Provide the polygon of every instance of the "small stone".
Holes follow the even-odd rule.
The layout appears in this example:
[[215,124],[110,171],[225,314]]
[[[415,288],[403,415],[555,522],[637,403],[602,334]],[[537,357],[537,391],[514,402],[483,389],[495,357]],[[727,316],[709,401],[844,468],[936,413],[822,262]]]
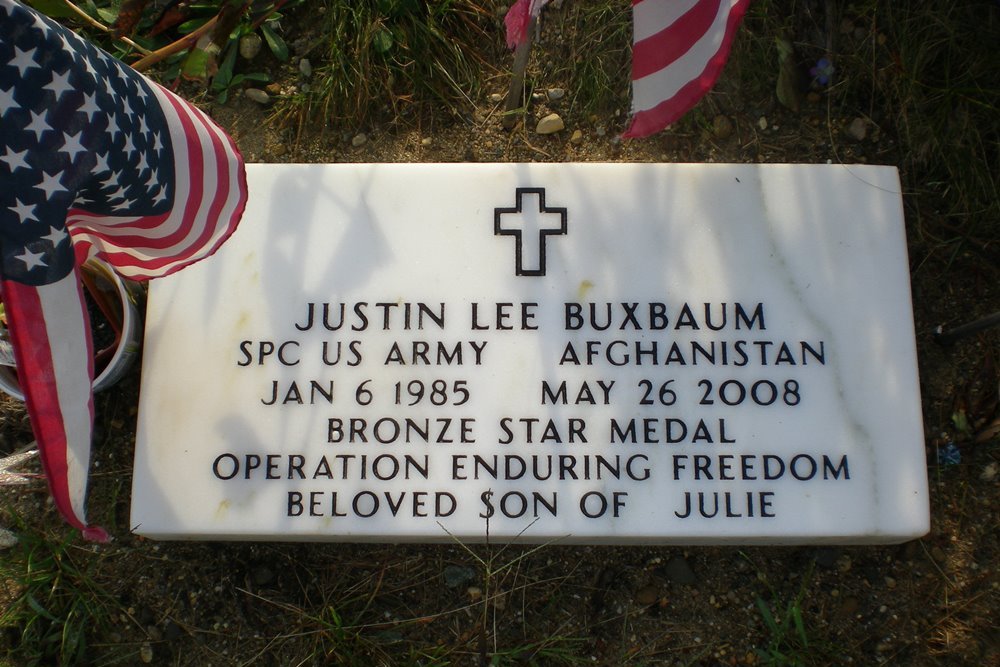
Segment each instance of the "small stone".
[[180,626],[173,622],[172,620],[168,620],[164,629],[164,636],[169,641],[176,641],[181,637],[182,633]]
[[552,113],[539,120],[536,126],[536,133],[542,135],[552,134],[560,131],[565,128],[564,122],[558,114]]
[[268,105],[271,100],[270,95],[264,90],[253,88],[248,88],[243,92],[247,98],[261,105]]
[[732,120],[727,116],[719,113],[713,120],[713,126],[712,131],[716,138],[724,140],[730,137],[734,130]]
[[471,601],[476,602],[482,598],[482,590],[478,587],[472,586],[467,589],[467,593],[469,596]]
[[832,570],[836,565],[839,554],[839,550],[831,547],[822,547],[817,550],[815,557],[816,564],[825,569]]
[[271,83],[265,86],[265,90],[268,94],[273,95],[280,95],[282,92],[280,84],[276,83]]
[[867,121],[862,118],[854,118],[851,122],[845,129],[844,131],[847,137],[858,142],[862,141],[866,138],[868,125]]
[[352,146],[356,148],[362,146],[366,143],[368,139],[367,135],[363,131],[354,136],[351,141]]
[[636,599],[637,603],[643,606],[649,606],[657,602],[660,596],[656,587],[652,586],[645,586],[637,591],[635,599]]
[[930,553],[935,562],[942,564],[948,559],[944,551],[938,546],[931,547]]
[[688,563],[683,557],[678,556],[671,559],[663,568],[663,573],[666,578],[675,583],[685,585],[693,585],[698,582],[694,572]]
[[574,144],[578,144],[582,142],[583,138],[583,134],[581,130],[577,129],[571,134],[570,142]]
[[311,78],[312,74],[312,69],[311,62],[306,58],[302,58],[299,62],[299,71],[302,77],[306,79]]
[[1000,467],[995,461],[985,466],[979,477],[980,480],[988,482],[994,481],[1000,471]]
[[444,569],[443,575],[447,588],[456,588],[470,583],[475,580],[477,575],[475,570],[469,567],[456,565],[449,565]]
[[281,157],[287,153],[287,148],[282,144],[277,144],[272,150],[273,155],[276,157]]
[[0,528],[0,549],[6,549],[14,547],[18,543],[18,539],[16,535],[7,529]]
[[492,103],[499,103],[504,100],[504,96],[499,93],[493,93],[488,97]]
[[152,645],[148,642],[143,642],[140,648],[140,660],[145,664],[150,664],[153,659],[153,652]]
[[607,131],[605,126],[602,124],[596,126],[595,131],[596,135],[600,137],[601,137],[605,136]]
[[154,625],[149,625],[146,629],[147,637],[148,635],[150,641],[155,642],[161,641],[163,637],[162,633],[159,628]]
[[546,100],[546,96],[543,92],[534,92],[531,96],[532,101],[536,103],[540,103]]
[[761,116],[757,121],[757,125],[760,130],[766,130],[768,126],[768,122],[765,116]]
[[428,147],[432,145],[433,141],[431,137],[426,137],[421,139],[421,146],[426,147]]
[[886,576],[884,579],[887,588],[891,589],[895,589],[897,585],[896,580],[890,576]]
[[850,571],[852,566],[852,562],[850,557],[846,555],[842,555],[837,559],[836,564],[837,569],[842,573],[846,573]]
[[260,53],[262,46],[262,38],[256,34],[248,34],[240,38],[239,43],[239,53],[245,60],[252,60]]
[[849,596],[845,596],[842,601],[837,611],[837,615],[841,618],[852,618],[857,612],[860,607],[860,602],[857,597]]
[[565,95],[565,89],[561,88],[551,88],[546,91],[547,98],[550,102],[555,101],[561,100]]
[[261,566],[254,569],[252,573],[252,577],[253,581],[256,586],[265,586],[274,582],[275,576],[274,571],[265,566]]

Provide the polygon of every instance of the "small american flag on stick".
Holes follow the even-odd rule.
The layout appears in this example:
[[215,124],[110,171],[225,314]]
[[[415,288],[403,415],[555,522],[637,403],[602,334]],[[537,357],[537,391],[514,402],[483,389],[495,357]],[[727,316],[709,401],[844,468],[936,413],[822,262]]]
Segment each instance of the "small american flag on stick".
[[0,265],[0,287],[22,387],[46,476],[59,512],[88,539],[107,540],[105,530],[87,524],[84,511],[93,419],[92,385],[94,370],[89,321],[80,285],[78,269],[87,258],[100,257],[127,278],[141,280],[167,275],[214,252],[236,228],[246,202],[247,190],[242,158],[230,139],[202,112],[56,23],[13,0],[0,0]]
[[[628,127],[622,136],[628,138],[644,137],[658,132],[677,120],[700,100],[714,85],[728,57],[734,35],[749,4],[749,0],[633,0],[632,116]],[[531,37],[526,28],[531,18],[537,17],[548,0],[518,0],[510,9],[506,18],[508,44],[513,48]]]

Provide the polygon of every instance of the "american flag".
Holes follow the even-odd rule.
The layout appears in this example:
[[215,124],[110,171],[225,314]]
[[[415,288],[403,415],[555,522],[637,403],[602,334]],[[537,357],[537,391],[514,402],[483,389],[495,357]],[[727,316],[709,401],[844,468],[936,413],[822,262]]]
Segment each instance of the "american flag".
[[59,512],[89,539],[107,539],[104,529],[87,525],[84,512],[93,420],[92,380],[94,371],[90,326],[77,271],[90,256],[103,259],[125,277],[140,280],[166,275],[211,254],[234,231],[246,203],[247,191],[242,158],[230,139],[202,112],[46,17],[13,0],[0,0],[0,227],[0,287],[22,387],[48,483]]
[[[725,64],[735,32],[749,4],[749,0],[633,0],[632,113],[629,125],[622,136],[628,138],[644,137],[658,132],[677,120],[692,107],[711,89]],[[508,45],[513,48],[529,38],[527,27],[531,18],[537,17],[548,0],[518,0],[510,9],[505,19]]]

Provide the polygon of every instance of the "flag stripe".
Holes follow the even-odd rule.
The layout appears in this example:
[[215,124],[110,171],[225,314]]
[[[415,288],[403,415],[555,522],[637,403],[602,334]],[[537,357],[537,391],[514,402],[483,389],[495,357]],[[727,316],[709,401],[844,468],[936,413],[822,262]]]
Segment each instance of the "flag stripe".
[[[31,375],[21,378],[26,405],[39,446],[40,457],[56,507],[74,527],[84,530],[86,526],[84,504],[90,453],[93,401],[81,398],[90,396],[94,371],[89,322],[76,270],[60,281],[36,288],[11,281],[3,281],[3,292],[16,361],[19,368],[31,368]],[[77,346],[86,340],[87,354],[81,354]],[[55,323],[58,330],[51,330],[50,323]]]
[[668,2],[633,0],[633,42],[637,43],[656,34],[672,24],[702,0],[675,0]]
[[[678,119],[688,110],[711,88],[722,69],[728,56],[733,36],[749,4],[749,0],[726,0],[720,4],[715,0],[700,0],[699,4],[716,8],[716,12],[705,32],[686,34],[672,32],[672,28],[661,29],[635,47],[641,53],[651,53],[655,43],[672,52],[677,48],[672,43],[683,41],[688,45],[686,51],[661,69],[633,79],[632,119],[623,137],[632,138],[647,136],[661,130]],[[670,4],[660,0],[644,0],[634,8],[649,4]],[[641,65],[639,71],[643,71],[648,65]],[[666,38],[671,44],[662,44]]]
[[[719,16],[721,0],[702,0],[659,31],[642,40],[636,39],[633,50],[632,71],[632,79],[637,80],[655,73],[671,65],[693,48],[692,37],[710,34],[710,29]],[[634,14],[634,23],[639,22],[639,17]]]
[[[190,168],[177,170],[175,200],[179,204],[167,215],[118,219],[97,216],[75,209],[69,213],[70,229],[77,247],[78,257],[99,256],[115,266],[119,273],[132,279],[141,280],[166,275],[213,253],[234,231],[245,207],[247,194],[244,170],[232,167],[242,157],[230,139],[199,111],[157,86],[154,91],[160,99],[165,113],[177,121],[169,123],[178,164],[187,164]],[[210,200],[204,196],[206,192],[213,196]]]

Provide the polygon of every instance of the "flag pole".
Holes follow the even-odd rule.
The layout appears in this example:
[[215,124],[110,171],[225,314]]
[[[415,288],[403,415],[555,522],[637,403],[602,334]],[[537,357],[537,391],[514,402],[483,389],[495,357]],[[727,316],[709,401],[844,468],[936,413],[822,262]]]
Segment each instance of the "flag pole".
[[532,38],[537,22],[537,17],[531,17],[526,30],[526,36],[524,42],[517,46],[515,51],[511,81],[507,95],[502,120],[502,126],[506,129],[512,129],[516,123],[516,116],[514,111],[522,106],[524,76],[530,53]]

